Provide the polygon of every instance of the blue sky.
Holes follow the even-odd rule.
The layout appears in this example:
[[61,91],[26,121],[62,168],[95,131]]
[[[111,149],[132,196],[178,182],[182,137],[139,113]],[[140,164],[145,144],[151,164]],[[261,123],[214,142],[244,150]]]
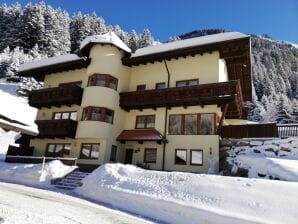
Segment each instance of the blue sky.
[[[286,40],[298,43],[298,0],[152,0],[148,1],[138,0],[107,0],[103,1],[89,0],[45,0],[46,3],[56,7],[60,7],[72,14],[77,11],[81,11],[84,13],[90,13],[94,11],[100,16],[104,18],[107,24],[115,25],[119,24],[121,28],[127,31],[134,29],[139,33],[145,28],[149,28],[155,38],[164,41],[170,36],[186,33],[196,29],[217,28],[221,28],[233,31],[238,31],[246,33],[261,34],[266,33],[274,39],[281,40]],[[10,4],[16,2],[15,0],[0,0],[0,2]],[[18,2],[24,5],[30,1],[26,0],[19,0]],[[40,2],[38,1],[31,0],[31,2]]]

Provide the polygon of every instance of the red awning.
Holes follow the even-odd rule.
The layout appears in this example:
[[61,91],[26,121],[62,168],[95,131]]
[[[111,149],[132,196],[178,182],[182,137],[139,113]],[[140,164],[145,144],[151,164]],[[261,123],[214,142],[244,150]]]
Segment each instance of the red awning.
[[163,139],[163,137],[157,130],[153,129],[136,129],[134,130],[123,130],[117,138],[117,141],[122,141],[120,142],[129,141],[157,141],[161,142]]

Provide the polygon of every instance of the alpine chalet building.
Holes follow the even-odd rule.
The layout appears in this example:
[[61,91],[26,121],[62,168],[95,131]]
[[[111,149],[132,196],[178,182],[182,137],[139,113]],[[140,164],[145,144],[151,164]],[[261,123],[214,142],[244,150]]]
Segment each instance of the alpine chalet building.
[[33,156],[61,157],[77,158],[78,166],[93,167],[110,162],[118,162],[138,165],[146,168],[158,170],[204,173],[218,170],[219,145],[220,131],[223,125],[244,123],[247,113],[243,102],[252,99],[251,81],[250,37],[239,32],[229,32],[194,38],[142,48],[133,53],[112,31],[103,35],[87,37],[81,44],[79,53],[60,56],[32,62],[22,65],[19,70],[19,76],[31,77],[44,82],[44,89],[31,91],[29,95],[29,104],[39,109],[36,118],[39,134],[30,140],[30,146],[34,148]]

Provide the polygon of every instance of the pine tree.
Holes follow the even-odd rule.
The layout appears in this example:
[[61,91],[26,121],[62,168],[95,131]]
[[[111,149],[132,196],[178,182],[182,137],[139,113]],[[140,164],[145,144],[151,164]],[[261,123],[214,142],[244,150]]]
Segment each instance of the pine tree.
[[100,17],[97,17],[96,13],[94,11],[90,17],[89,16],[90,26],[90,31],[91,31],[90,35],[94,35],[103,34],[107,32],[105,24],[104,19]]
[[133,51],[131,52],[135,52],[138,48],[139,44],[139,37],[136,32],[137,31],[133,30],[132,31],[129,38],[128,44],[129,48]]
[[139,47],[141,48],[145,47],[150,46],[152,45],[154,40],[153,37],[152,37],[150,32],[149,29],[144,29],[144,30],[140,38]]
[[35,5],[33,5],[30,3],[26,5],[26,6],[21,17],[21,28],[19,34],[19,36],[20,46],[27,52],[37,44],[41,47],[43,46],[43,38],[45,33],[44,18],[42,11],[43,13],[43,7],[45,7],[41,4]]
[[82,15],[81,11],[80,13],[79,11],[76,15],[71,18],[70,27],[71,47],[71,52],[74,52],[78,50],[80,45],[81,41],[92,33],[90,29],[90,20],[88,19],[88,15]]

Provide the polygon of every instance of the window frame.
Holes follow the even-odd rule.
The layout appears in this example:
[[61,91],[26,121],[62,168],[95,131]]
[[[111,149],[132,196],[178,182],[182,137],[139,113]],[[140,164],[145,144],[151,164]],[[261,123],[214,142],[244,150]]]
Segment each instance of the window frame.
[[[155,84],[155,89],[158,90],[165,89],[166,87],[166,82],[159,82]],[[164,88],[158,88],[158,85],[164,85]]]
[[[204,156],[203,149],[190,149],[190,165],[195,166],[203,166],[204,160]],[[201,152],[202,154],[202,163],[201,164],[197,163],[192,163],[192,156],[193,158],[192,153],[194,152]]]
[[[116,92],[118,88],[118,79],[113,76],[109,74],[106,74],[96,73],[94,74],[93,74],[88,77],[88,81],[87,85],[88,87],[91,86],[97,86],[104,87],[112,89],[114,89]],[[97,85],[97,81],[99,76],[104,76],[104,85]],[[111,80],[115,80],[116,82],[115,88],[113,88],[110,86],[111,82]],[[94,79],[91,81],[89,80]]]
[[136,86],[136,91],[145,91],[146,89],[146,84],[140,84]]
[[[93,149],[92,151],[93,145],[98,145],[99,149],[98,154],[100,153],[100,143],[81,143],[81,146],[80,155],[79,159],[83,159],[94,160],[98,160],[100,156],[99,157],[99,154],[97,158],[92,158],[91,156]],[[89,153],[89,157],[87,158],[83,158],[86,157],[82,152],[83,152],[83,145],[90,145],[91,147]]]
[[[197,79],[199,78],[195,79],[181,80],[177,80],[176,83],[176,87],[180,87],[178,88],[182,87],[195,86],[199,85],[199,79]],[[178,86],[177,84],[181,82],[185,82],[185,86]],[[191,83],[193,81],[197,81],[197,84],[195,85],[189,85],[190,81]]]
[[[110,160],[112,162],[117,162],[117,146],[116,145],[112,145],[111,147]],[[113,150],[114,148],[115,150],[115,155],[112,154]],[[111,158],[116,157],[113,159]]]
[[[144,151],[144,161],[143,159],[144,163],[151,163],[154,164],[152,163],[156,164],[157,160],[157,148],[145,148]],[[155,152],[155,161],[148,161],[146,157],[147,154],[145,153],[150,150],[154,150]]]
[[[50,154],[56,154],[60,152],[56,152],[57,145],[63,145],[63,147],[61,151],[63,152],[62,158],[65,155],[69,156],[70,154],[71,147],[71,143],[47,143],[45,155]],[[50,145],[54,145],[54,149],[53,152],[49,152],[49,147]],[[70,148],[70,150],[65,150],[65,146],[68,145]],[[68,154],[64,154],[65,151],[68,151]]]
[[[187,154],[187,149],[175,149],[174,162],[175,165],[187,165],[187,161],[188,157]],[[176,156],[177,158],[177,151],[185,151],[186,156],[185,161],[185,163],[177,163]]]
[[[154,129],[155,127],[156,115],[154,114],[152,115],[138,115],[136,116],[135,125],[135,129]],[[138,119],[141,118],[143,117],[145,118],[144,127],[139,128],[138,126],[137,128],[138,123]],[[154,127],[147,127],[148,125],[148,117],[154,117]]]
[[[73,113],[77,113],[76,120],[73,121],[77,121],[78,119],[78,112],[76,111],[63,111],[59,112],[54,112],[53,111],[52,120],[74,120],[69,118],[71,118],[71,114]],[[62,116],[64,114],[68,113],[66,114],[68,114],[68,118],[67,119],[63,119]],[[55,119],[55,115],[57,114],[60,114],[60,118],[59,119]]]
[[[115,113],[114,110],[108,109],[110,108],[100,107],[92,106],[88,106],[83,108],[82,116],[81,120],[84,121],[99,121],[111,124],[113,124],[114,118]],[[92,117],[92,110],[95,109],[100,109],[99,118],[99,120],[93,120]],[[112,113],[112,117],[111,122],[107,122],[106,120],[107,116],[107,111],[113,112]],[[85,119],[84,120],[85,114],[87,119]],[[87,109],[87,113],[86,111]]]
[[[169,132],[170,131],[170,122],[171,116],[181,116],[181,121],[180,125],[181,129],[181,133],[175,134],[177,133],[168,133],[168,135],[216,135],[216,113],[192,113],[190,114],[171,114],[169,115],[168,130]],[[213,126],[213,133],[211,134],[201,134],[201,115],[203,114],[211,114],[214,116],[213,121],[214,125]],[[195,134],[185,134],[185,117],[188,115],[196,115],[197,117],[196,125],[197,131],[197,133]]]

